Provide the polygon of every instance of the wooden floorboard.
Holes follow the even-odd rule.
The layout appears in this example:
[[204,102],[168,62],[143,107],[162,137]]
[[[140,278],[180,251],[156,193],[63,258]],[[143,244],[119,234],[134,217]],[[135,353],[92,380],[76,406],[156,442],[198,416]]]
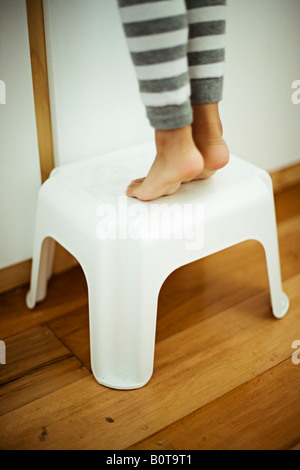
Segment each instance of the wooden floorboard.
[[211,449],[298,449],[300,440],[300,366],[291,363],[292,342],[300,337],[300,204],[300,185],[275,195],[283,285],[292,305],[286,319],[276,321],[271,314],[266,264],[262,245],[253,241],[243,243],[178,269],[169,276],[162,287],[159,298],[154,373],[149,383],[140,390],[119,391],[106,388],[96,383],[90,368],[87,290],[85,278],[80,267],[53,277],[49,283],[47,299],[30,312],[25,305],[26,286],[0,296],[1,339],[6,341],[7,365],[0,365],[0,409],[1,449],[148,449],[154,450]]
[[[36,449],[51,448],[93,448],[112,449],[125,448],[166,427],[270,369],[285,360],[290,359],[292,342],[295,338],[295,332],[300,330],[300,294],[299,290],[300,274],[286,282],[284,286],[293,306],[293,310],[283,321],[277,321],[271,318],[267,292],[263,292],[219,314],[200,322],[196,327],[188,328],[156,344],[155,371],[149,384],[141,390],[126,392],[110,390],[98,385],[91,376],[86,377],[35,400],[0,417],[0,426],[3,431],[1,446],[8,448],[32,448]],[[47,429],[47,442],[39,440],[39,436],[43,429]],[[293,364],[294,379],[294,383],[299,369]],[[112,418],[115,422],[107,423],[106,417]]]
[[299,440],[300,432],[300,402],[299,398],[300,382],[300,368],[296,369],[289,358],[266,372],[245,383],[210,403],[137,444],[128,449],[133,450],[142,450],[146,449],[159,450],[172,450],[176,449],[187,450],[195,449],[234,450],[252,448],[263,450],[282,449],[288,449]]
[[16,380],[4,384],[0,389],[0,415],[4,414],[10,411],[20,407],[69,384],[74,382],[90,374],[89,372],[75,357],[71,356],[64,359],[57,360],[49,363],[43,364],[27,372]]

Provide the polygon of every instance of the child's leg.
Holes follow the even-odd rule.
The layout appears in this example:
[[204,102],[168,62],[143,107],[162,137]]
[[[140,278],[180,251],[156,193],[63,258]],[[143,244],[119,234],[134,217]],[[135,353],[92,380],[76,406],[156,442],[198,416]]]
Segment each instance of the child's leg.
[[150,200],[165,195],[174,193],[180,186],[181,182],[190,180],[197,176],[203,167],[203,159],[193,140],[191,125],[193,116],[190,101],[190,86],[187,57],[188,25],[186,7],[184,0],[118,0],[122,22],[132,60],[134,64],[142,100],[145,106],[150,125],[155,129],[155,138],[157,154],[153,164],[146,178],[134,181],[127,189],[127,195],[144,200]]
[[193,122],[192,127],[194,140],[204,159],[204,169],[197,177],[205,178],[211,175],[218,169],[224,166],[228,162],[229,156],[228,148],[222,137],[222,126],[219,114],[218,104],[222,97],[225,50],[225,34],[226,0],[186,0],[189,26],[188,55],[189,72],[191,87],[191,99],[193,110]]

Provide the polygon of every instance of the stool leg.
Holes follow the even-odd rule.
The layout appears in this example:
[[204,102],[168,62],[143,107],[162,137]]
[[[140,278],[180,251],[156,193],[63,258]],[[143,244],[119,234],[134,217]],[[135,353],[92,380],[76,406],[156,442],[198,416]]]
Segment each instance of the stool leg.
[[55,246],[55,241],[49,237],[44,238],[40,236],[38,236],[34,244],[34,250],[32,263],[31,276],[30,289],[26,297],[26,303],[29,309],[33,309],[38,301],[42,301],[46,297],[48,280],[51,274],[54,254]]
[[47,252],[48,259],[47,262],[47,282],[51,278],[53,269],[54,258],[56,245],[56,241],[52,238],[48,237],[48,247],[46,248]]
[[134,269],[134,261],[123,270],[120,260],[117,264],[113,262],[107,264],[103,263],[104,267],[96,276],[89,277],[89,273],[86,272],[89,295],[90,333],[91,351],[91,363],[94,376],[99,383],[108,387],[118,389],[135,389],[144,386],[151,378],[153,370],[157,308],[158,295],[161,285],[146,270]]
[[264,233],[260,240],[264,248],[265,252],[267,267],[270,291],[272,309],[274,317],[279,319],[285,316],[289,308],[289,300],[286,294],[282,290],[282,286],[280,262],[278,242],[276,221],[274,209],[266,215],[263,227]]
[[282,285],[279,253],[277,229],[275,207],[273,187],[271,177],[266,171],[257,169],[260,177],[264,184],[267,191],[264,201],[261,201],[259,208],[256,210],[255,219],[253,226],[259,227],[258,228],[259,233],[257,238],[264,247],[267,266],[271,300],[271,304],[274,317],[279,319],[285,316],[289,308],[289,300],[287,296],[282,290]]

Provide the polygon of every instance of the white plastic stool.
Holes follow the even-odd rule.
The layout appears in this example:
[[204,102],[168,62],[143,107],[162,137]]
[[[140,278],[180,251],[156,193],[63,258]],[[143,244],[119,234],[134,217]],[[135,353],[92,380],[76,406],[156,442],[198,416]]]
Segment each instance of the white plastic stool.
[[273,315],[277,318],[283,318],[289,307],[289,301],[282,288],[272,184],[268,173],[232,155],[229,164],[209,179],[183,184],[176,194],[150,202],[143,202],[125,196],[126,187],[131,180],[146,175],[155,155],[154,143],[147,143],[136,147],[89,159],[56,168],[40,190],[38,203],[30,290],[27,295],[27,306],[32,308],[46,297],[48,279],[51,275],[55,241],[59,243],[79,261],[85,274],[88,287],[92,370],[97,381],[106,386],[118,389],[132,389],[142,387],[152,378],[158,297],[161,286],[170,273],[179,267],[248,239],[258,240],[265,248]]

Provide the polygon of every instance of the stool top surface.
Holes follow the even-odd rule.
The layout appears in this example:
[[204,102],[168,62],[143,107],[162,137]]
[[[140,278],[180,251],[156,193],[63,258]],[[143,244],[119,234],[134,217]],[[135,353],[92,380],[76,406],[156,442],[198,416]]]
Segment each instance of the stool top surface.
[[[50,181],[55,184],[59,183],[69,190],[77,193],[78,196],[86,197],[98,204],[103,203],[117,204],[121,196],[125,197],[125,192],[129,183],[134,179],[146,176],[155,157],[155,148],[154,143],[150,142],[133,147],[79,161],[58,167],[52,171]],[[163,197],[151,202],[151,204],[165,203],[174,204],[194,201],[207,203],[210,199],[213,203],[217,199],[226,197],[229,192],[231,199],[234,193],[238,196],[242,188],[246,189],[253,179],[257,179],[263,170],[231,154],[229,163],[223,168],[217,172],[209,179],[182,184],[180,188],[173,196]],[[133,198],[127,198],[129,203],[149,204],[149,202],[143,202]]]

